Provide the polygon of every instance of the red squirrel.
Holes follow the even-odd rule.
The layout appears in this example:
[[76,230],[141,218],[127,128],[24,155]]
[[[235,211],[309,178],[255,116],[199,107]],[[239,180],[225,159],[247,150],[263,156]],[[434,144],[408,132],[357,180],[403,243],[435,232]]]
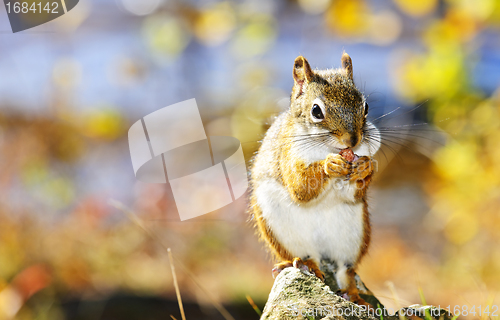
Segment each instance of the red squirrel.
[[348,296],[351,301],[361,304],[365,304],[358,291],[355,281],[355,270],[368,249],[371,231],[366,192],[373,175],[373,156],[380,147],[380,133],[367,119],[368,105],[364,96],[354,84],[352,60],[345,52],[341,59],[342,67],[338,69],[312,70],[307,60],[302,55],[295,59],[293,70],[294,85],[292,90],[289,109],[280,114],[267,132],[253,162],[251,170],[251,186],[250,211],[259,234],[279,261],[272,271],[277,272],[291,266],[307,268],[322,280],[324,276],[319,267],[321,259],[329,259],[337,264],[336,280],[343,294]]

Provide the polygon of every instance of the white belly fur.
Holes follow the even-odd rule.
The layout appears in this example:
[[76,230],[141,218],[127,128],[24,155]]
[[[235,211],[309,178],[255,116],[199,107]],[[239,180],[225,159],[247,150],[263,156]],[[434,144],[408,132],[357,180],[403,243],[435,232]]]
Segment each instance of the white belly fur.
[[279,242],[294,257],[309,258],[318,263],[322,259],[326,258],[335,261],[340,266],[347,264],[354,265],[358,256],[362,242],[364,225],[363,220],[363,202],[353,202],[355,189],[352,184],[348,183],[341,190],[333,184],[316,199],[305,204],[297,204],[292,201],[287,190],[283,186],[273,179],[269,179],[261,182],[255,191],[257,202],[262,211],[262,215],[273,234]]

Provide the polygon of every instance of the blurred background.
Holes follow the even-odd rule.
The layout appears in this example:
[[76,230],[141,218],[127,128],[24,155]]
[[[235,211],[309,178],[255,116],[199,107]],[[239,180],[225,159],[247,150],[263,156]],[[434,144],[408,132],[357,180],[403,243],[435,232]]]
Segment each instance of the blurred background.
[[[304,54],[313,68],[338,67],[343,49],[353,58],[355,82],[368,97],[371,119],[383,129],[384,146],[378,155],[379,171],[369,193],[374,235],[371,249],[358,272],[366,284],[386,306],[394,308],[422,302],[471,312],[467,318],[480,318],[478,307],[482,305],[482,318],[496,317],[500,312],[500,231],[500,0],[286,0],[268,1],[82,0],[75,8],[57,20],[13,35],[3,5],[0,11],[0,319],[168,319],[170,315],[180,319],[165,245],[209,293],[205,294],[182,267],[177,264],[177,276],[188,319],[223,319],[210,302],[210,297],[225,305],[236,319],[259,319],[246,298],[248,294],[262,310],[272,285],[272,261],[247,219],[245,197],[209,215],[181,222],[168,184],[148,184],[135,181],[128,148],[127,129],[138,119],[165,106],[195,97],[208,135],[231,135],[241,140],[248,165],[273,117],[288,106],[294,57]],[[112,198],[130,207],[160,239],[152,239],[120,211],[107,203]]]

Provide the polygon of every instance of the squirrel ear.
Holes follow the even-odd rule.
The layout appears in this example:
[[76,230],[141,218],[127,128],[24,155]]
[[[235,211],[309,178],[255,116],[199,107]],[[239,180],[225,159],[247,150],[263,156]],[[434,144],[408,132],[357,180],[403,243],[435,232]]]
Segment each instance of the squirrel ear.
[[341,59],[342,69],[344,69],[345,72],[348,77],[352,80],[353,80],[353,68],[352,61],[349,55],[345,52],[344,52]]
[[313,74],[310,66],[307,60],[302,56],[299,56],[295,59],[294,64],[293,75],[294,79],[297,84],[301,85],[305,82],[304,81],[308,82],[311,81]]

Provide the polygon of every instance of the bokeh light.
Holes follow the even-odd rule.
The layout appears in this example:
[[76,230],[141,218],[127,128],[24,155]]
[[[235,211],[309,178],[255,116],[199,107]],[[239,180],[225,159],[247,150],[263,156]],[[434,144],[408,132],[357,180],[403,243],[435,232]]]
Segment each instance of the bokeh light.
[[148,15],[155,11],[157,9],[161,2],[161,0],[143,0],[139,1],[135,0],[121,0],[123,7],[129,12],[135,15],[141,16]]

